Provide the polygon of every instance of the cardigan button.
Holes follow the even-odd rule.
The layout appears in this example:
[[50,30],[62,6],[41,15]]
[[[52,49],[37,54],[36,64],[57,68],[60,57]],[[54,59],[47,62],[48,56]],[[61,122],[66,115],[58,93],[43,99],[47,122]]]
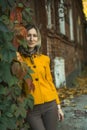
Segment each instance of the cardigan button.
[[34,68],[36,68],[35,64],[33,67]]
[[36,78],[34,79],[37,81],[40,79]]
[[36,58],[36,55],[34,55],[34,58]]

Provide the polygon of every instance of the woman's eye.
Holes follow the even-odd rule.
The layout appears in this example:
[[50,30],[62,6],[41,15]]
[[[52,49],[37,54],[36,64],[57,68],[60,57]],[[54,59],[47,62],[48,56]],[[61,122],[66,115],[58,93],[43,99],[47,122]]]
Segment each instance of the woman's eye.
[[33,37],[37,37],[36,33],[35,35],[34,33]]
[[35,34],[28,34],[28,37],[33,37],[31,36],[36,37],[38,36]]

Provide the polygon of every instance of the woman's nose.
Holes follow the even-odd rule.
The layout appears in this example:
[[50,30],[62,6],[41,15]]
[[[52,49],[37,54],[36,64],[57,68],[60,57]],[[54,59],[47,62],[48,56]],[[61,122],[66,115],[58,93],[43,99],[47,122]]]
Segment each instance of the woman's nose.
[[33,35],[31,35],[30,38],[30,40],[33,40]]

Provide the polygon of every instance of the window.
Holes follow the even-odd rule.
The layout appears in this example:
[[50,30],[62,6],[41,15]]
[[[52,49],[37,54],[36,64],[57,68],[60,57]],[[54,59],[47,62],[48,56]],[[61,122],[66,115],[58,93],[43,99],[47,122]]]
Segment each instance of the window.
[[74,36],[73,23],[73,17],[72,12],[72,8],[70,8],[69,11],[69,16],[70,28],[70,40],[73,41],[74,41]]
[[55,9],[54,2],[56,1],[52,0],[45,0],[45,5],[47,17],[47,28],[50,29],[55,29]]
[[46,5],[45,6],[47,14],[47,28],[51,29],[52,27],[51,14],[51,1],[50,0],[46,0]]
[[78,15],[77,22],[77,41],[79,44],[80,40],[80,32],[81,34],[80,30],[80,26],[81,20],[80,22],[80,17]]
[[82,45],[83,44],[83,40],[82,36],[83,32],[82,34],[82,27],[83,29],[80,16],[78,16],[77,21],[77,43],[78,41],[79,45]]
[[74,3],[70,3],[73,1],[69,0],[45,0],[45,5],[47,17],[47,28],[51,30],[52,29],[56,30],[56,33],[64,35],[66,38],[67,39],[72,40],[70,41],[74,41],[74,37],[73,22],[73,17],[72,4]]
[[65,36],[65,23],[64,10],[64,2],[65,1],[61,0],[60,1],[58,5],[58,12],[59,24],[60,33],[64,34]]

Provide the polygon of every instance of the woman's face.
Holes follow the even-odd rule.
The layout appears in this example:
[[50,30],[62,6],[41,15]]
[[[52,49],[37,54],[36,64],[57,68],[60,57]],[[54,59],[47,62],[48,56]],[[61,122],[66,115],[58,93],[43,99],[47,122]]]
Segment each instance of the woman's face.
[[28,29],[28,34],[27,39],[29,48],[33,49],[37,44],[38,40],[38,36],[37,31],[33,28],[29,30]]

